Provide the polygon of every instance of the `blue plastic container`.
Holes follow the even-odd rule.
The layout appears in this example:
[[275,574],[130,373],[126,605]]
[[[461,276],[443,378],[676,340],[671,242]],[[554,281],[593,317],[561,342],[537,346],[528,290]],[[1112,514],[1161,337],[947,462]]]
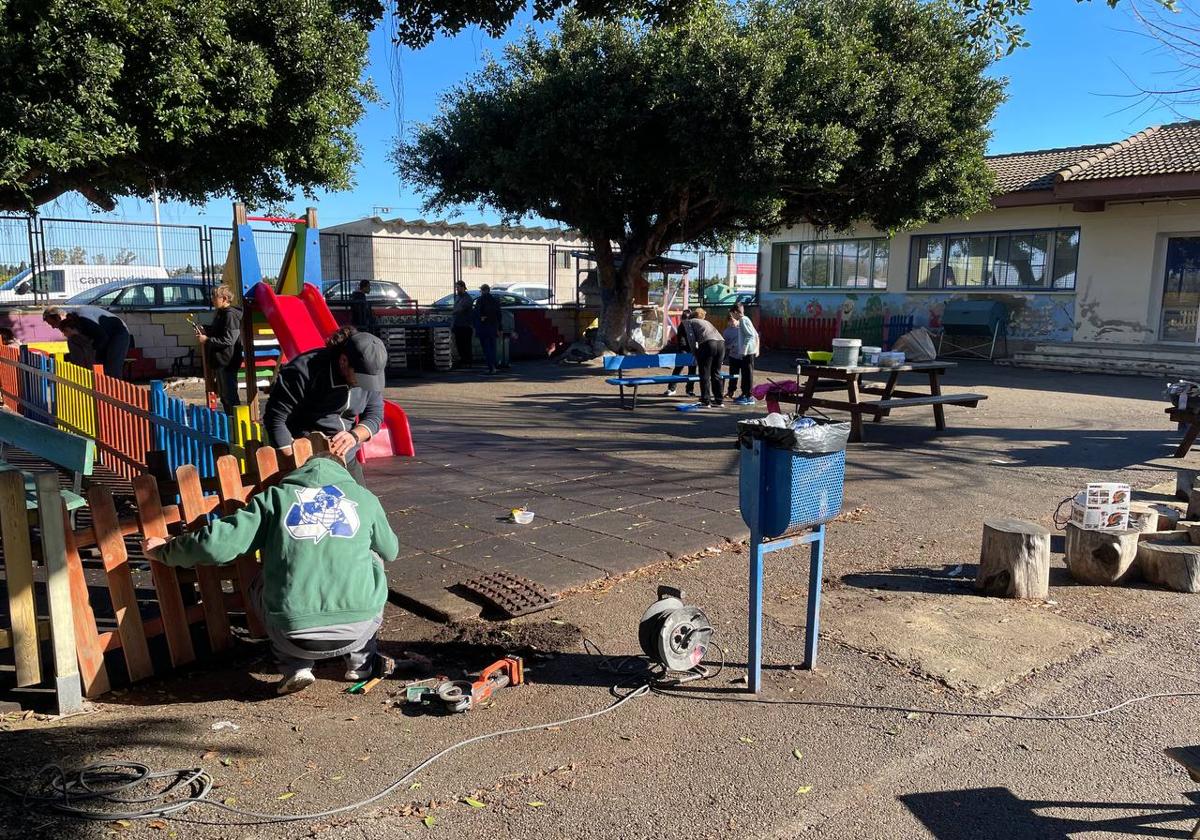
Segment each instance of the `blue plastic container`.
[[773,538],[792,530],[815,526],[836,517],[841,512],[845,472],[845,450],[824,454],[810,455],[772,446],[756,439],[752,448],[740,447],[739,503],[744,522],[762,538]]

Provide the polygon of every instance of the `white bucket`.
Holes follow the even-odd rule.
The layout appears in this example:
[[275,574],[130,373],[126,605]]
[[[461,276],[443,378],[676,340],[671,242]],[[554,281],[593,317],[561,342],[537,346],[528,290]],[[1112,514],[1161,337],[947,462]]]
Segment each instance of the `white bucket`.
[[863,346],[861,349],[861,358],[864,363],[868,365],[878,365],[880,355],[882,351],[882,347],[872,346]]
[[856,367],[862,345],[861,339],[841,338],[836,338],[831,341],[833,355],[829,365],[837,367]]

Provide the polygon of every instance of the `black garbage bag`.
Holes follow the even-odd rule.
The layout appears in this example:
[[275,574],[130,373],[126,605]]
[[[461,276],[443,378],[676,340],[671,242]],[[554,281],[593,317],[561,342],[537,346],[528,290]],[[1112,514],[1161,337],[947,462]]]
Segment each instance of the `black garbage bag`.
[[845,450],[851,429],[850,423],[832,421],[821,418],[810,418],[814,424],[797,429],[792,426],[798,417],[784,414],[787,424],[784,428],[767,425],[765,417],[738,421],[738,447],[752,448],[753,440],[761,440],[772,446],[809,455],[829,454]]

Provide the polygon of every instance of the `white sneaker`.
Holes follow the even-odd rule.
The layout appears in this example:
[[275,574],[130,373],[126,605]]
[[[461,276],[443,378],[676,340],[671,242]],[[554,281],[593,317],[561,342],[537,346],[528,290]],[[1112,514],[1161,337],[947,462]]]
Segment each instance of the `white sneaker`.
[[311,668],[301,668],[286,675],[276,686],[276,693],[281,696],[298,692],[311,685],[315,682],[316,678]]
[[359,682],[370,679],[373,675],[374,671],[374,661],[372,660],[361,668],[357,669],[347,669],[344,675],[344,679],[348,682]]
[[669,387],[664,391],[664,396],[676,396],[676,389],[673,387]]
[[370,679],[377,675],[385,677],[390,676],[395,668],[395,660],[375,652],[364,665],[357,669],[348,668],[344,675],[345,680],[351,682],[359,682]]

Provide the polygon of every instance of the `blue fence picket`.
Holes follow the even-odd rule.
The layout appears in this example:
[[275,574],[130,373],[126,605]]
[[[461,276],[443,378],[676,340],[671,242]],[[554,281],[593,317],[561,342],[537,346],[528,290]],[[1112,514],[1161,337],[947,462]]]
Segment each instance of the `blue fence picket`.
[[22,347],[20,359],[22,364],[38,369],[40,374],[24,370],[20,370],[22,402],[21,413],[29,419],[53,425],[55,424],[55,406],[56,384],[53,379],[55,361],[53,357]]
[[201,477],[211,477],[216,475],[215,458],[211,447],[218,442],[229,444],[231,440],[229,417],[222,412],[189,404],[181,399],[169,396],[160,381],[151,382],[151,412],[167,422],[155,423],[155,447],[165,452],[169,469],[173,472],[183,464],[195,464]]

